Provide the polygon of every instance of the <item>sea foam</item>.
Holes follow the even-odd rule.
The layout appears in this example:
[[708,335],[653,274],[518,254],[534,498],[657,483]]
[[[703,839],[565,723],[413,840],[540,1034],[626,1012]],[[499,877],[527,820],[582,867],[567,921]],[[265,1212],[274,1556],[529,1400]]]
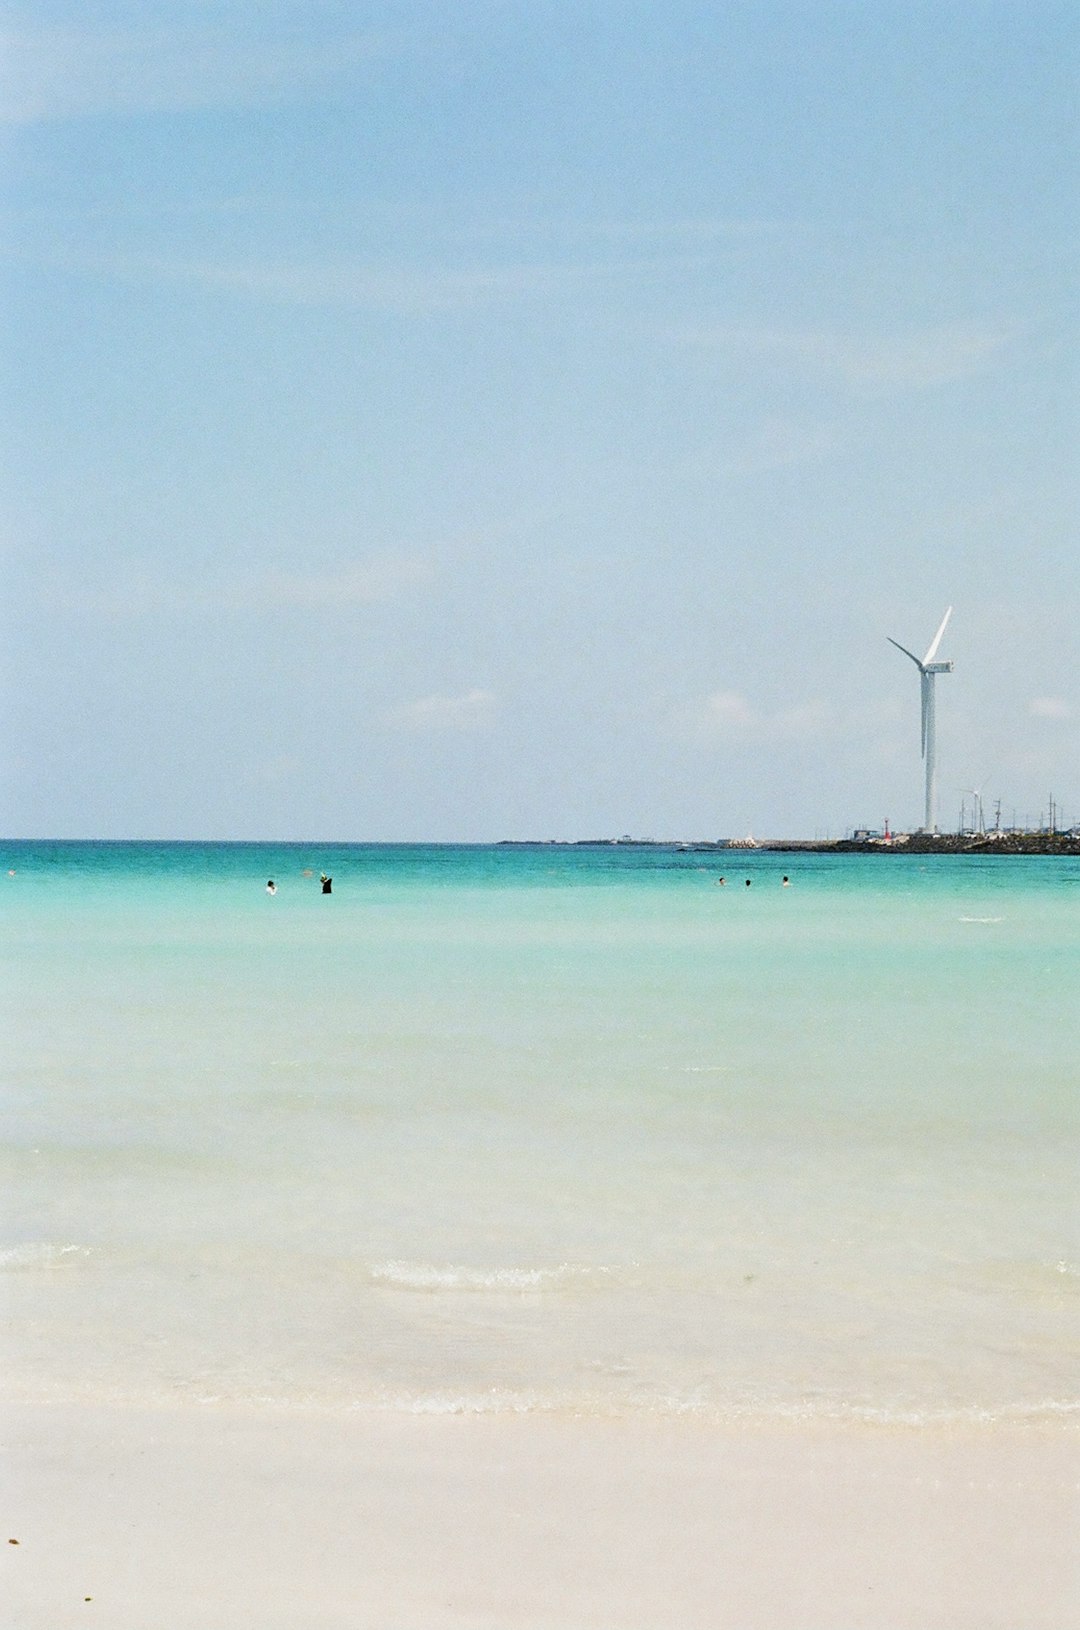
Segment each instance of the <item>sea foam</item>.
[[612,1271],[604,1267],[589,1267],[567,1263],[546,1267],[499,1267],[483,1268],[393,1260],[372,1265],[369,1277],[376,1283],[399,1289],[422,1292],[458,1291],[471,1292],[534,1292],[564,1288],[576,1282],[603,1280]]
[[8,1272],[49,1268],[62,1265],[72,1265],[91,1256],[91,1248],[75,1244],[55,1244],[47,1242],[28,1242],[0,1249],[0,1272]]

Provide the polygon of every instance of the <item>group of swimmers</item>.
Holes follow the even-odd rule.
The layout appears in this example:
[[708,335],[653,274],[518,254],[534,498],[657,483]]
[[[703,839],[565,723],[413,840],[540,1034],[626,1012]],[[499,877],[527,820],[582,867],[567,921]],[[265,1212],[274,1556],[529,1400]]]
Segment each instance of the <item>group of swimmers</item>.
[[[320,879],[322,894],[331,894],[332,878],[322,873]],[[266,892],[271,895],[277,894],[277,887],[275,881],[271,878],[266,885]],[[790,887],[790,878],[785,874],[782,878],[782,886]],[[726,879],[723,875],[716,880],[717,886],[726,886]],[[747,888],[752,887],[752,878],[747,878],[744,883]],[[305,872],[304,876],[312,874]]]
[[[329,895],[332,891],[332,878],[325,873],[320,875],[321,892]],[[274,879],[269,879],[266,885],[266,892],[271,895],[275,895],[277,891],[277,886]],[[305,877],[313,875],[308,869],[303,874]]]
[[[785,874],[782,878],[782,886],[786,887],[790,886],[790,877]],[[725,886],[727,881],[724,876],[720,876],[716,881],[717,886]],[[752,884],[752,878],[746,878],[745,885],[748,889]]]

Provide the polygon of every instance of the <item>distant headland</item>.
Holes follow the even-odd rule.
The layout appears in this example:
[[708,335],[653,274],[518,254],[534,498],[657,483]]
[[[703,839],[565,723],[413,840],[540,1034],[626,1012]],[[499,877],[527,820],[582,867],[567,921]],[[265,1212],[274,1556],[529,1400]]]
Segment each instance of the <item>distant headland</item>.
[[874,836],[858,836],[830,841],[763,842],[760,847],[782,852],[799,851],[846,853],[981,855],[1065,855],[1080,854],[1080,832],[1014,832],[996,831],[983,834],[962,833],[934,834],[923,832],[893,835],[887,838]]
[[839,839],[726,839],[689,841],[637,838],[627,835],[616,838],[598,837],[573,840],[503,840],[502,847],[535,847],[539,846],[652,848],[697,853],[714,853],[732,850],[747,852],[908,855],[1044,855],[1057,856],[1080,855],[1080,829],[1064,831],[993,831],[986,833],[936,833],[918,832],[881,835],[861,832]]

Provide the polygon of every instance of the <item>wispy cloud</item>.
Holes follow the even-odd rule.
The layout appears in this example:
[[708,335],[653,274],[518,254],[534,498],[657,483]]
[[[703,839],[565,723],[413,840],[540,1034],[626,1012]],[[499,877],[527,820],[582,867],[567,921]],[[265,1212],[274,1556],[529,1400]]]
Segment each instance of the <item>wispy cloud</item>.
[[272,571],[238,588],[238,598],[241,603],[305,607],[355,606],[386,602],[431,582],[434,574],[430,561],[415,557],[381,556],[331,572],[307,574],[294,574]]
[[835,427],[829,424],[800,422],[779,417],[767,417],[757,424],[738,431],[719,443],[697,449],[683,464],[682,468],[689,475],[714,475],[717,471],[736,476],[753,476],[800,466],[817,464],[843,451],[843,440]]
[[836,723],[834,711],[827,703],[813,699],[779,710],[761,709],[739,691],[719,690],[681,711],[676,724],[677,732],[703,741],[798,740],[817,738],[833,729]]
[[75,28],[9,27],[0,34],[0,122],[18,124],[106,114],[133,115],[201,107],[275,103],[305,95],[314,87],[333,84],[400,48],[400,42],[387,35],[355,31],[318,41],[292,36],[271,40],[259,29],[150,25],[137,28]]
[[496,696],[492,691],[480,688],[474,688],[461,695],[433,694],[404,704],[390,711],[385,717],[385,722],[392,727],[417,732],[470,732],[484,729],[493,721],[496,705]]
[[752,217],[635,215],[576,218],[564,215],[498,213],[459,227],[455,236],[464,241],[536,242],[562,245],[601,244],[625,249],[643,247],[666,254],[693,251],[699,254],[772,239],[781,232],[791,232],[790,221]]
[[925,388],[961,379],[981,371],[997,358],[1015,336],[1016,329],[1008,326],[961,323],[886,333],[873,333],[811,328],[780,328],[719,324],[687,325],[676,330],[676,337],[684,344],[734,356],[738,355],[827,376],[848,387],[858,389],[895,388]]
[[286,754],[273,757],[249,764],[240,775],[243,782],[249,785],[278,788],[286,786],[294,781],[302,772],[302,761],[298,756]]
[[1074,709],[1070,703],[1063,698],[1055,696],[1045,696],[1032,699],[1028,710],[1031,717],[1054,721],[1070,721],[1074,716]]
[[541,261],[490,260],[461,263],[384,258],[343,257],[304,262],[268,257],[257,259],[224,258],[210,260],[136,254],[81,255],[74,259],[66,253],[55,261],[66,270],[142,285],[163,281],[189,284],[283,304],[423,314],[464,310],[481,305],[563,295],[608,286],[617,280],[649,279],[686,270],[691,261],[677,254],[648,258],[630,255],[600,260],[556,259]]
[[731,691],[720,691],[709,696],[698,713],[699,723],[723,733],[733,730],[742,731],[753,727],[756,715],[748,700],[739,693]]
[[430,560],[421,556],[382,554],[320,572],[298,573],[270,570],[194,582],[172,578],[135,563],[91,585],[57,574],[43,583],[44,601],[53,608],[126,621],[155,616],[210,611],[231,613],[268,611],[277,608],[338,609],[387,603],[429,585],[436,575]]

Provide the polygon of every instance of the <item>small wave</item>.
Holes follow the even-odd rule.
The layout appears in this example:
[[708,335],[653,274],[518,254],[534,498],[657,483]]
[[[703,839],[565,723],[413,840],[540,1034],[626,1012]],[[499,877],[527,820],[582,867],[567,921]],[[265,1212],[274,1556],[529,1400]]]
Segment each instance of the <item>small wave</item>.
[[443,1266],[395,1260],[375,1265],[369,1270],[373,1281],[400,1289],[428,1292],[449,1290],[474,1292],[497,1291],[529,1292],[557,1288],[576,1281],[607,1276],[611,1271],[605,1267],[593,1268],[567,1264],[544,1268],[515,1267],[483,1269],[452,1265]]
[[996,924],[1001,923],[1004,919],[1000,916],[961,916],[958,920],[963,923],[982,924]]
[[1034,1425],[1042,1421],[1080,1417],[1080,1400],[1039,1400],[1027,1403],[943,1406],[927,1408],[859,1405],[839,1406],[807,1412],[807,1418],[814,1413],[823,1419],[867,1425],[925,1427],[1019,1425]]
[[90,1248],[73,1244],[57,1245],[45,1242],[29,1242],[0,1250],[0,1271],[10,1271],[29,1270],[74,1262],[78,1259],[84,1259],[91,1254]]
[[559,1407],[534,1394],[490,1389],[489,1391],[472,1394],[436,1394],[405,1397],[382,1396],[373,1405],[359,1402],[352,1406],[355,1411],[364,1411],[373,1407],[379,1411],[425,1416],[529,1415],[555,1411]]
[[581,1390],[547,1393],[493,1387],[475,1392],[393,1393],[387,1390],[367,1399],[355,1399],[349,1407],[353,1413],[374,1412],[423,1416],[556,1416],[587,1420],[691,1420],[712,1427],[766,1425],[928,1429],[1051,1425],[1070,1426],[1080,1418],[1080,1399],[1050,1399],[1011,1404],[927,1405],[822,1399],[710,1399],[697,1393],[603,1395]]

